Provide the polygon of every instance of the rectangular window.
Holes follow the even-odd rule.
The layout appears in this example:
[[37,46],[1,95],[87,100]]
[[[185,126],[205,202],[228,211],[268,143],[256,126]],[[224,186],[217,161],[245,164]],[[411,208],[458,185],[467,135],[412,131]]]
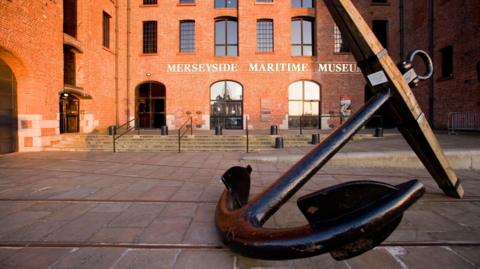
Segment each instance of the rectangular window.
[[387,0],[372,0],[372,3],[376,4],[379,3],[383,3],[381,4],[386,3],[387,3]]
[[299,18],[292,21],[292,51],[291,56],[313,56],[313,21],[308,20],[303,18]]
[[237,8],[237,0],[215,0],[215,8]]
[[388,49],[388,20],[373,20],[372,25],[372,30],[384,48]]
[[180,4],[194,4],[195,2],[195,0],[180,0]]
[[180,24],[180,52],[194,52],[195,50],[195,21],[181,21]]
[[143,53],[157,53],[157,21],[144,21],[143,24]]
[[109,48],[110,46],[110,21],[111,17],[108,13],[104,12],[103,13],[103,41],[102,43],[104,47]]
[[273,24],[273,20],[257,20],[257,51],[260,52],[273,52],[274,48],[274,39]]
[[292,0],[291,3],[293,8],[313,8],[314,6],[314,1],[312,0]]
[[146,5],[155,5],[157,4],[157,0],[143,0],[143,4]]
[[350,52],[350,50],[347,44],[343,38],[341,33],[340,30],[336,24],[334,27],[334,52],[337,53],[346,53]]
[[453,76],[453,48],[451,45],[440,50],[441,58],[441,72],[442,78],[452,78]]

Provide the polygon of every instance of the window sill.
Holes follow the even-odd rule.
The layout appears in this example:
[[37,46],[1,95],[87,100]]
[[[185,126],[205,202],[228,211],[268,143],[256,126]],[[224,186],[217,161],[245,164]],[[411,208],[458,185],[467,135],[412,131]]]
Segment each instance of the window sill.
[[158,53],[141,53],[140,56],[158,56]]
[[218,10],[235,10],[233,11],[237,10],[237,8],[227,7],[216,7],[213,9]]
[[194,55],[197,53],[195,52],[177,52],[177,55],[182,56],[180,55],[189,56]]
[[265,6],[270,6],[275,4],[274,0],[273,2],[255,2],[254,5]]
[[102,46],[102,48],[103,50],[112,54],[115,54],[111,49],[104,46]]
[[177,3],[177,6],[182,7],[190,7],[195,6],[198,4],[196,3]]
[[154,7],[158,7],[158,4],[147,4],[149,5],[140,4],[139,7],[144,8]]

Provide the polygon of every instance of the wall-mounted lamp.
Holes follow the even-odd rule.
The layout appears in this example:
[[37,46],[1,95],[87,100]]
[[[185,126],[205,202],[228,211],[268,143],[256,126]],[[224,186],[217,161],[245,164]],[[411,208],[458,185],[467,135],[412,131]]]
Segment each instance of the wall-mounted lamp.
[[146,76],[149,77],[152,75],[150,73],[146,73]]

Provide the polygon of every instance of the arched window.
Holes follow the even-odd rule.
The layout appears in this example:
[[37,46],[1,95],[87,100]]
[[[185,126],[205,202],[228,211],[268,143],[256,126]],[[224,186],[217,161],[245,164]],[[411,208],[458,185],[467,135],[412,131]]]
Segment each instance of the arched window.
[[320,86],[315,82],[303,80],[304,81],[298,81],[290,84],[288,91],[289,107],[289,128],[298,128],[300,125],[300,120],[303,127],[319,128],[320,102]]
[[305,18],[301,17],[299,18],[294,18],[292,21],[292,47],[291,56],[313,56],[313,20],[310,18]]
[[235,18],[220,18],[215,21],[215,56],[238,56],[238,24]]
[[232,81],[220,81],[215,83],[211,86],[210,93],[211,112],[210,121],[210,126],[213,130],[216,126],[220,126],[226,129],[243,129],[243,88],[239,83]]

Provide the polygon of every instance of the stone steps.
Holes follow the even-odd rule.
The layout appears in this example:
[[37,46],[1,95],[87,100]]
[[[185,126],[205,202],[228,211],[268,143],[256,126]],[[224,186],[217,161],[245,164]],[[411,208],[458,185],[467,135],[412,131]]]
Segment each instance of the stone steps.
[[[229,135],[225,136],[203,135],[184,136],[181,141],[181,152],[230,151],[246,151],[246,135]],[[119,138],[116,142],[116,151],[123,152],[156,152],[165,151],[178,152],[178,137],[174,135],[167,136],[153,135],[139,135],[129,134]],[[62,135],[62,141],[44,149],[48,151],[113,151],[112,137],[107,135],[101,135],[69,134],[67,135]],[[264,135],[251,135],[249,138],[249,151],[256,151],[272,149],[274,146],[276,136]],[[302,147],[310,145],[311,135],[284,135],[284,147]],[[362,139],[370,135],[356,135],[354,139]],[[327,137],[324,134],[322,138]]]

